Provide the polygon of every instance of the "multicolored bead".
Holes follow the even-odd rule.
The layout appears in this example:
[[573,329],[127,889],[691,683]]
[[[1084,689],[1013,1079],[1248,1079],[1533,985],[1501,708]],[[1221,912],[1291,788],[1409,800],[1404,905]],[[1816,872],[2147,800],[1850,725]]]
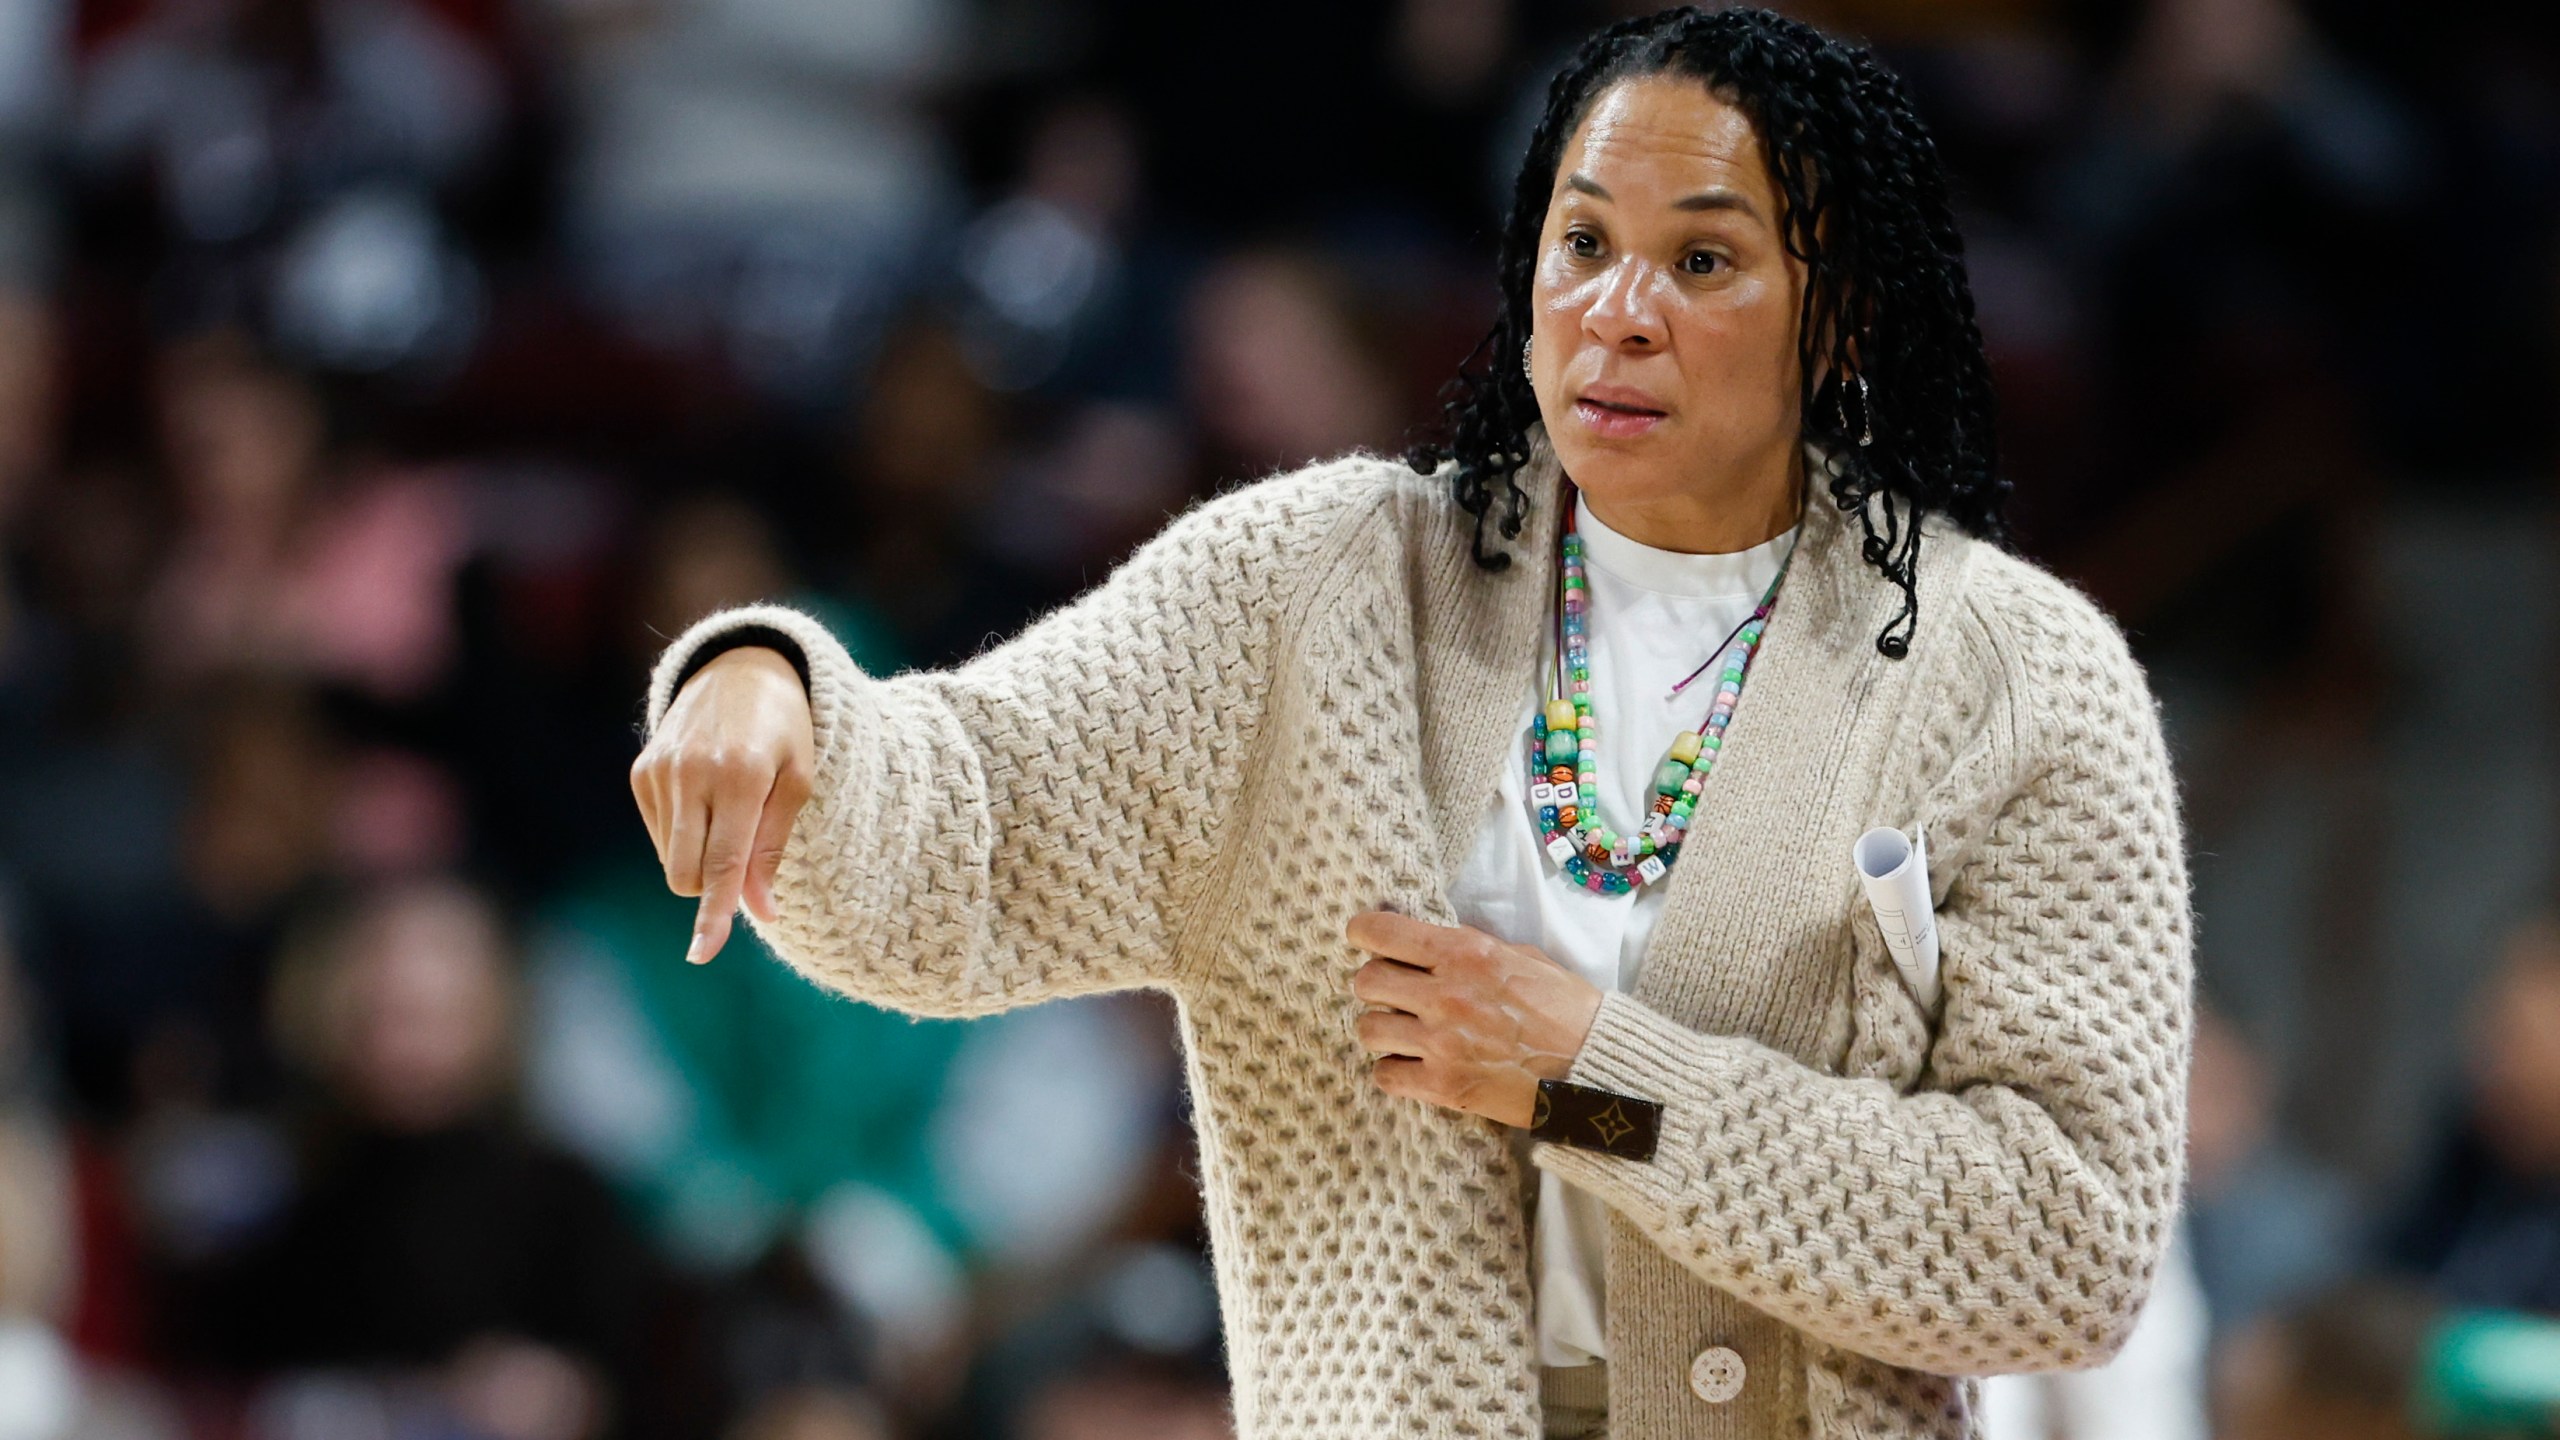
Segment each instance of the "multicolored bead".
[[1604,824],[1598,810],[1599,733],[1592,714],[1588,636],[1589,587],[1581,538],[1573,529],[1570,493],[1566,522],[1559,539],[1559,581],[1555,636],[1561,675],[1531,726],[1529,777],[1543,847],[1571,882],[1603,895],[1625,894],[1640,885],[1660,882],[1677,857],[1707,777],[1722,752],[1724,737],[1793,555],[1791,550],[1758,605],[1709,664],[1720,666],[1707,717],[1698,730],[1680,732],[1656,769],[1642,829],[1624,838]]

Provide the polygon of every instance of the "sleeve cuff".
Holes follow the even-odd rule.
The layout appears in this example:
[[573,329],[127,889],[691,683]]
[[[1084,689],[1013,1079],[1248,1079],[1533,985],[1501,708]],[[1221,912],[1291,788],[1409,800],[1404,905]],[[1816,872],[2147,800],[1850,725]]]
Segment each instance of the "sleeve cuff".
[[1622,992],[1606,992],[1590,1030],[1566,1077],[1571,1084],[1627,1098],[1651,1109],[1664,1140],[1641,1158],[1594,1148],[1544,1142],[1532,1146],[1531,1161],[1634,1217],[1662,1210],[1686,1183],[1685,1170],[1701,1160],[1682,1127],[1693,1133],[1700,1117],[1693,1101],[1703,1088],[1714,1088],[1717,1050],[1740,1042],[1704,1034],[1682,1026]]
[[831,692],[859,684],[858,669],[839,641],[815,618],[786,605],[758,604],[719,611],[697,622],[664,649],[653,668],[643,723],[643,734],[654,734],[683,683],[719,654],[747,645],[766,645],[790,659],[816,712],[831,708],[825,702]]
[[1622,992],[1606,992],[1583,1044],[1565,1077],[1574,1083],[1668,1102],[1699,1082],[1695,1069],[1695,1046],[1712,1038],[1681,1025]]
[[797,673],[805,695],[811,691],[811,671],[806,653],[797,641],[784,631],[767,624],[745,623],[710,638],[692,650],[676,673],[670,691],[679,693],[687,682],[714,659],[733,650],[752,647],[770,648],[783,655]]

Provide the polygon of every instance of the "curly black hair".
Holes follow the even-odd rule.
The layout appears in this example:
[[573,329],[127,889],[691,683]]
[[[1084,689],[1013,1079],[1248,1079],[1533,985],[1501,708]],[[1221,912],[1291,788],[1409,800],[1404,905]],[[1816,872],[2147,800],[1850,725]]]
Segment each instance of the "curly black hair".
[[[1588,38],[1556,76],[1520,169],[1498,251],[1499,318],[1444,389],[1437,427],[1402,457],[1416,473],[1431,474],[1449,460],[1456,503],[1475,516],[1474,560],[1489,571],[1507,567],[1509,555],[1485,550],[1484,526],[1500,491],[1507,492],[1499,531],[1516,539],[1528,502],[1516,479],[1539,408],[1517,358],[1531,332],[1531,274],[1563,149],[1597,97],[1617,81],[1672,73],[1697,78],[1751,119],[1784,199],[1783,242],[1810,272],[1798,328],[1802,430],[1844,461],[1828,484],[1835,502],[1865,526],[1864,558],[1903,593],[1902,608],[1875,641],[1881,654],[1902,659],[1917,621],[1916,568],[1923,515],[1942,513],[1971,533],[2005,544],[2007,481],[1994,473],[1993,392],[1939,154],[1900,81],[1866,50],[1764,9],[1684,7],[1615,23]],[[1823,360],[1836,352],[1843,359],[1825,379]],[[1850,356],[1867,385],[1854,384]]]

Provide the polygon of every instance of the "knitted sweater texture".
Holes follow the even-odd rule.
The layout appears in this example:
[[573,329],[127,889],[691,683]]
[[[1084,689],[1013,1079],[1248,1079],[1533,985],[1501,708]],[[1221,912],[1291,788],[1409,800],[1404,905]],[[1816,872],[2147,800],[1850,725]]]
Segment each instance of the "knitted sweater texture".
[[[2019,557],[1934,524],[1921,551],[1919,624],[1908,659],[1886,660],[1872,643],[1901,598],[1858,558],[1862,532],[1815,480],[1798,553],[1679,862],[1636,990],[1607,996],[1570,1079],[1666,1103],[1658,1154],[1641,1163],[1541,1143],[1531,1157],[1608,1203],[1609,1402],[1613,1440],[1806,1435],[1831,1440],[1974,1436],[1977,1374],[2098,1364],[2122,1344],[2145,1298],[2182,1191],[2192,923],[2176,792],[2153,699],[2117,628],[2077,590]],[[1551,447],[1532,429],[1529,522],[1502,572],[1481,570],[1442,482],[1359,452],[1260,480],[1190,509],[1089,594],[958,668],[884,679],[862,673],[820,625],[786,607],[750,606],[703,620],[661,657],[646,712],[654,730],[685,656],[725,628],[762,622],[793,634],[811,661],[817,781],[780,865],[771,948],[821,986],[911,1013],[963,1017],[1106,988],[1161,987],[1178,999],[1239,1434],[1245,1440],[1540,1435],[1525,1239],[1534,1189],[1499,1124],[1379,1093],[1356,1035],[1348,916],[1380,906],[1449,924],[1448,885],[1517,741],[1515,699],[1540,650],[1564,491]],[[1850,868],[1851,841],[1872,824],[1927,827],[1946,994],[1930,1016],[1903,989]],[[1711,1405],[1689,1387],[1691,1358],[1713,1345],[1744,1357],[1743,1394]]]

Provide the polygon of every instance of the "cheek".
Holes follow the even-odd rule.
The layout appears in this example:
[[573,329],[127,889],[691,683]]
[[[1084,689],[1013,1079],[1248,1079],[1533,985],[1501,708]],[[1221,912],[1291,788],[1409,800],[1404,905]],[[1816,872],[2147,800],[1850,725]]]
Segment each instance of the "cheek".
[[1747,403],[1756,409],[1774,406],[1791,412],[1796,402],[1795,319],[1783,290],[1765,283],[1747,281],[1726,292],[1699,300],[1675,312],[1675,349],[1683,358],[1682,371],[1696,401],[1730,412]]
[[1550,251],[1533,273],[1531,300],[1533,315],[1543,323],[1566,329],[1578,328],[1582,316],[1591,306],[1599,291],[1601,278],[1590,275],[1576,275],[1567,268],[1558,252]]

